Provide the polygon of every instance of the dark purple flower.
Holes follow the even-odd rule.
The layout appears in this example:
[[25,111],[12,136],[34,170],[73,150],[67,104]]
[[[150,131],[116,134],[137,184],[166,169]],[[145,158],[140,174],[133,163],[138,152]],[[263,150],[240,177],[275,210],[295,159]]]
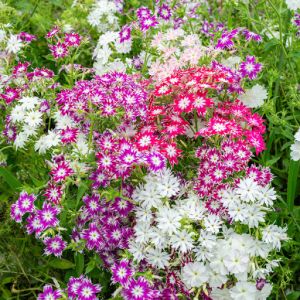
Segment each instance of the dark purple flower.
[[66,243],[62,238],[60,235],[57,235],[51,238],[50,237],[46,237],[43,241],[43,242],[45,246],[45,253],[46,255],[50,255],[52,254],[58,257],[60,257],[61,256],[63,251],[66,247],[67,244]]
[[172,15],[170,7],[166,4],[162,4],[162,6],[160,6],[158,11],[158,15],[165,20],[169,20],[170,19]]
[[148,8],[144,7],[139,7],[141,8],[137,9],[136,13],[138,18],[141,19],[151,17],[151,12]]
[[137,280],[132,278],[127,285],[123,290],[123,294],[125,299],[132,300],[148,300],[152,299],[151,294],[151,290],[149,284],[145,278],[140,276]]
[[59,224],[59,220],[57,218],[58,213],[59,214],[60,210],[58,207],[54,206],[53,206],[49,203],[44,202],[41,210],[37,210],[37,215],[43,228],[43,230],[47,229],[49,227],[54,227],[58,225]]
[[58,290],[53,290],[52,286],[50,285],[45,285],[43,289],[43,292],[39,294],[37,300],[55,300],[59,299],[62,295],[60,291]]
[[125,27],[124,25],[119,33],[120,41],[120,43],[123,43],[125,41],[130,40],[131,36],[131,27],[127,25],[125,25]]
[[243,77],[247,77],[247,76],[251,79],[252,79],[256,78],[258,73],[261,71],[262,67],[262,65],[256,62],[256,58],[253,56],[247,56],[245,61],[240,64],[240,66],[239,70]]
[[132,276],[133,274],[133,270],[130,266],[130,262],[127,260],[124,259],[119,262],[120,263],[115,263],[111,269],[112,273],[112,279],[113,283],[119,283],[123,286],[127,284],[129,280]]
[[232,40],[232,36],[230,34],[226,33],[222,34],[221,38],[217,41],[216,48],[221,49],[227,49],[225,48],[229,49],[233,47],[234,45],[233,41]]
[[161,153],[157,152],[153,152],[147,155],[147,161],[150,170],[156,172],[163,169],[166,165],[166,160],[164,156]]
[[262,40],[262,37],[258,34],[257,34],[246,29],[242,31],[243,35],[244,35],[246,40],[249,41],[253,40],[259,42],[263,41]]
[[90,225],[89,223],[89,228],[84,230],[82,234],[82,238],[86,240],[86,247],[90,250],[95,249],[93,248],[98,248],[103,241],[102,240],[103,233],[101,233],[97,226],[93,223],[91,223]]
[[29,194],[23,191],[24,192],[21,192],[17,202],[17,204],[19,208],[20,213],[23,215],[28,212],[32,212],[35,210],[34,201],[36,200],[36,196],[32,194],[29,195]]
[[158,24],[157,20],[155,16],[148,16],[150,17],[146,17],[139,20],[140,27],[142,31],[147,31],[150,27],[154,27]]

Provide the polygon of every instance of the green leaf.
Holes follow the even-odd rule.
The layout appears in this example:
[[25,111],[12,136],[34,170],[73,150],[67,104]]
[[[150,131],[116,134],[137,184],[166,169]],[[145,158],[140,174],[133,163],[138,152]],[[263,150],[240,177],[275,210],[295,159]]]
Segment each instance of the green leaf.
[[75,255],[74,253],[74,257],[76,266],[76,271],[78,276],[79,276],[83,273],[84,267],[84,255],[80,253],[76,253]]
[[295,291],[291,293],[286,296],[287,300],[298,300],[300,297],[300,293],[299,291]]
[[8,170],[3,168],[4,167],[0,167],[0,176],[3,177],[6,182],[11,188],[15,190],[16,189],[20,188],[22,185],[18,179]]
[[294,204],[297,188],[298,178],[300,163],[300,161],[296,161],[290,160],[289,167],[288,177],[287,192],[287,202],[289,210],[292,211]]
[[278,156],[276,157],[275,157],[271,159],[266,162],[266,166],[271,166],[277,162],[281,157],[282,156]]
[[95,261],[93,260],[91,260],[87,265],[85,272],[85,274],[87,274],[91,272],[96,266]]
[[75,267],[75,264],[70,261],[65,259],[61,259],[55,258],[56,259],[52,259],[49,263],[50,266],[54,268],[61,269],[70,269]]

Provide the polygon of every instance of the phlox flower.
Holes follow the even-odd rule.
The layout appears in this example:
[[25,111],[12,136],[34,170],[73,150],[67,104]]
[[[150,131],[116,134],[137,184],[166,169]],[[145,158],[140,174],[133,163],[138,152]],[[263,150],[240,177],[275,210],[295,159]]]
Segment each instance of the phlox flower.
[[43,292],[38,294],[38,300],[49,300],[49,299],[53,300],[57,300],[61,298],[62,294],[60,290],[54,290],[51,285],[45,285],[43,288]]
[[59,257],[61,256],[63,251],[66,247],[67,244],[66,243],[62,238],[60,235],[57,235],[53,237],[48,237],[44,238],[43,242],[45,246],[45,253],[46,255],[50,255],[52,254]]

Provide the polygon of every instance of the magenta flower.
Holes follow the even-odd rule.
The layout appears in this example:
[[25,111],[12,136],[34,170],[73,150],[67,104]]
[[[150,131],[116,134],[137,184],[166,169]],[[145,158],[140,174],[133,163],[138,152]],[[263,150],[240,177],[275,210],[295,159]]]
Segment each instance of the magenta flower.
[[32,35],[26,32],[20,32],[18,36],[23,42],[31,43],[30,42],[32,41],[37,39],[38,38],[34,35]]
[[150,17],[146,17],[139,20],[140,27],[142,31],[147,31],[150,27],[154,27],[158,24],[157,20],[155,16],[148,16]]
[[256,78],[258,73],[261,71],[262,67],[262,65],[256,62],[256,58],[253,56],[247,56],[245,61],[240,64],[240,68],[239,70],[243,77],[247,77],[247,75],[250,79],[254,79]]
[[45,285],[43,289],[43,292],[39,294],[37,300],[55,300],[59,299],[62,295],[60,291],[58,290],[53,290],[52,286],[50,285]]
[[66,243],[59,234],[51,238],[50,237],[46,237],[43,241],[43,242],[45,246],[45,253],[46,255],[50,255],[52,254],[55,256],[59,257],[61,256],[63,251],[66,247],[67,244]]
[[47,39],[52,37],[56,35],[56,34],[60,32],[60,28],[58,26],[54,26],[46,35],[46,37]]
[[137,280],[135,279],[131,279],[127,285],[123,290],[123,292],[125,299],[132,300],[148,300],[152,299],[151,294],[151,290],[149,286],[149,284],[145,278],[140,276]]
[[131,27],[127,25],[125,25],[125,27],[124,25],[119,33],[120,41],[122,44],[125,41],[130,40],[131,36]]
[[162,6],[160,6],[158,11],[158,15],[165,20],[169,20],[170,19],[172,15],[170,7],[166,4],[162,4]]
[[64,41],[67,46],[72,47],[76,47],[80,45],[82,39],[80,35],[76,33],[66,33],[65,35],[65,39]]
[[67,44],[58,42],[56,45],[49,45],[49,48],[52,54],[56,59],[58,58],[62,58],[68,55],[68,49]]
[[126,200],[119,197],[116,197],[114,202],[112,206],[120,215],[125,217],[131,212],[133,208],[133,204],[130,202]]
[[113,283],[119,283],[123,286],[125,286],[134,273],[132,268],[130,266],[130,262],[127,260],[124,259],[119,262],[120,263],[115,263],[111,269],[112,273],[112,279]]
[[136,13],[138,18],[140,19],[147,18],[151,16],[151,11],[146,7],[139,7],[141,8],[137,9]]
[[77,128],[73,128],[67,127],[66,128],[61,130],[61,139],[62,143],[67,144],[76,142],[76,141],[78,134],[79,130]]
[[52,175],[54,181],[56,182],[60,182],[65,180],[65,179],[73,174],[73,170],[72,169],[67,162],[63,161],[61,162],[59,162],[54,169],[53,168],[50,174]]
[[32,212],[35,210],[34,201],[36,200],[36,196],[32,194],[29,195],[29,194],[23,191],[20,195],[17,201],[17,204],[19,208],[20,213],[23,215],[28,212]]
[[11,219],[18,223],[21,223],[22,221],[22,217],[23,215],[20,210],[18,203],[17,202],[11,205],[10,213]]
[[100,196],[97,194],[93,194],[92,196],[86,195],[83,199],[84,204],[85,202],[86,208],[88,212],[91,216],[95,215],[101,211],[100,200]]
[[263,41],[262,40],[262,37],[260,35],[250,31],[246,29],[242,31],[243,36],[244,35],[246,40],[249,41],[253,40],[259,42]]
[[43,206],[41,210],[37,210],[37,215],[40,221],[41,227],[42,225],[43,230],[47,229],[49,227],[54,227],[58,225],[59,224],[59,220],[57,218],[58,213],[59,215],[60,210],[58,207],[54,206],[53,206],[49,203],[44,202]]
[[4,93],[0,94],[0,97],[3,98],[6,102],[6,104],[9,104],[18,98],[19,98],[20,95],[18,90],[10,87],[6,87],[4,91]]
[[156,172],[165,168],[166,164],[166,160],[164,156],[158,152],[153,152],[147,155],[147,161],[150,170]]
[[95,248],[97,249],[101,244],[103,242],[102,240],[103,232],[102,234],[96,225],[97,224],[92,223],[90,225],[89,223],[89,228],[84,230],[82,234],[82,238],[86,240],[86,247],[90,250],[94,249]]
[[97,284],[93,284],[90,280],[82,275],[78,278],[71,277],[69,280],[67,288],[68,296],[69,299],[74,300],[72,299],[85,300],[94,300],[98,299],[95,295],[101,291],[101,286]]

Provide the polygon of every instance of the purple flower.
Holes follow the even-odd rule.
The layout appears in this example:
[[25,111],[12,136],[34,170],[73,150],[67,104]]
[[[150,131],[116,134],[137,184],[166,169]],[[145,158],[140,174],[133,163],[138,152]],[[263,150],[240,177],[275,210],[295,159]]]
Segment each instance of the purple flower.
[[63,251],[66,247],[67,244],[66,243],[59,234],[51,238],[50,237],[46,237],[43,241],[44,245],[46,246],[45,249],[45,253],[46,255],[50,255],[52,254],[58,257],[60,257],[61,256]]
[[100,197],[98,194],[94,194],[91,196],[86,195],[88,196],[83,197],[83,202],[85,203],[86,207],[86,208],[88,212],[91,216],[95,215],[101,211],[100,201]]
[[140,19],[138,20],[145,18],[151,17],[151,13],[149,9],[145,7],[142,7],[138,9],[136,13],[138,18]]
[[152,299],[151,294],[151,290],[148,283],[145,278],[140,276],[137,280],[135,279],[131,279],[127,285],[123,290],[123,294],[125,299],[132,300],[148,300]]
[[67,287],[68,297],[70,299],[87,300],[95,300],[97,299],[96,294],[100,292],[101,291],[101,287],[102,286],[93,284],[90,280],[82,275],[78,278],[71,277],[69,280]]
[[251,80],[252,79],[256,78],[258,73],[260,72],[262,68],[261,64],[257,63],[255,57],[253,56],[247,56],[245,61],[240,64],[240,66],[239,70],[243,77],[244,77],[248,76]]
[[132,276],[133,274],[133,270],[130,266],[130,262],[127,260],[124,259],[119,262],[120,263],[115,263],[111,269],[112,273],[112,279],[113,283],[119,283],[123,286],[127,284],[129,280]]
[[31,234],[35,232],[36,236],[40,235],[41,233],[44,229],[42,225],[39,216],[35,214],[31,214],[26,220],[27,222],[26,227],[25,225],[28,234]]
[[126,200],[119,197],[116,197],[114,202],[112,206],[121,216],[125,217],[131,212],[133,208],[133,204],[130,202]]
[[21,223],[22,221],[22,217],[23,215],[20,210],[18,203],[17,202],[11,205],[10,215],[13,220],[18,223]]
[[234,45],[233,41],[232,40],[232,35],[231,35],[227,33],[223,33],[221,37],[217,42],[216,48],[221,49],[227,49],[225,48],[229,49],[233,47]]
[[55,300],[59,299],[62,295],[60,291],[58,290],[53,290],[52,286],[50,285],[45,285],[43,288],[43,292],[39,294],[37,299],[40,300]]
[[81,283],[79,287],[78,288],[78,300],[95,300],[97,299],[96,294],[100,292],[101,291],[101,287],[98,285],[94,285],[89,279],[85,279],[85,278],[81,280]]
[[150,17],[143,18],[139,20],[139,23],[142,31],[147,31],[150,27],[154,27],[158,24],[157,20],[155,16],[148,16]]
[[17,204],[19,208],[20,213],[23,215],[28,212],[32,212],[35,210],[34,201],[36,200],[36,196],[32,194],[29,195],[29,194],[23,191],[20,195],[17,201]]
[[266,280],[262,278],[261,278],[257,280],[256,283],[256,287],[258,290],[262,290],[266,283]]
[[119,33],[120,41],[120,43],[123,43],[125,41],[130,40],[131,36],[131,27],[127,25],[125,25],[125,27],[124,25]]
[[165,4],[161,5],[158,11],[158,15],[165,20],[169,20],[170,19],[172,15],[171,10],[169,6]]
[[95,248],[98,248],[102,242],[102,237],[103,233],[100,233],[100,232],[97,226],[93,223],[91,223],[90,225],[89,223],[89,228],[84,230],[81,237],[87,241],[86,246],[89,250],[91,250]]
[[259,42],[263,41],[262,40],[262,37],[260,35],[250,31],[246,29],[244,30],[242,31],[244,32],[242,32],[248,42],[249,41],[253,40]]
[[58,207],[54,206],[53,206],[49,203],[44,202],[42,209],[37,211],[37,215],[43,228],[43,230],[47,229],[49,227],[54,227],[58,225],[59,221],[57,218],[58,213],[59,214],[60,210]]
[[157,152],[151,152],[147,157],[147,161],[150,170],[156,172],[163,169],[164,168],[166,164],[166,160],[164,156],[161,153]]

